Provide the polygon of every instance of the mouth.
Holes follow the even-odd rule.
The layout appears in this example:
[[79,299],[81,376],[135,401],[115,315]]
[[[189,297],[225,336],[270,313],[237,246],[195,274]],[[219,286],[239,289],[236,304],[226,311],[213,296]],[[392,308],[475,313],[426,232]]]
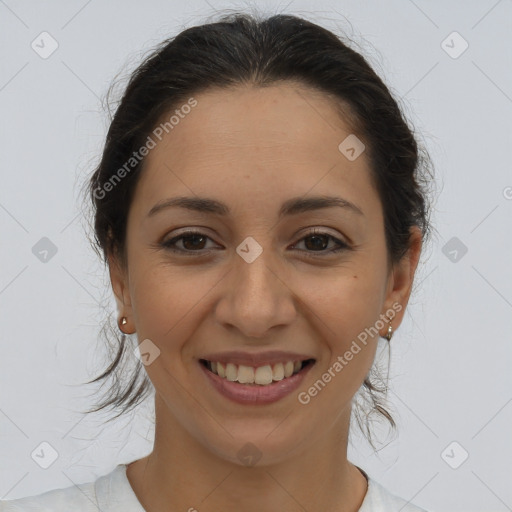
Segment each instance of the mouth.
[[315,364],[315,359],[309,359],[293,361],[286,361],[258,366],[250,366],[200,359],[199,362],[203,366],[210,372],[219,378],[229,382],[234,382],[248,386],[256,386],[260,387],[269,386],[281,381],[285,381],[305,371]]

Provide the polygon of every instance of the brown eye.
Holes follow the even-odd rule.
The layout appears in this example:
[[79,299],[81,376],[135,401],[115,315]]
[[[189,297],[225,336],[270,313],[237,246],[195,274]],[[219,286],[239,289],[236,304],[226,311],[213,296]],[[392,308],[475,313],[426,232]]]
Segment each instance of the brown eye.
[[326,235],[311,235],[305,238],[306,241],[308,240],[313,242],[309,244],[306,242],[305,245],[308,249],[315,250],[324,250],[328,245],[329,239],[330,237]]
[[[326,232],[314,230],[298,241],[299,243],[304,242],[305,249],[300,250],[310,257],[312,255],[307,253],[320,253],[312,256],[321,256],[338,252],[349,249],[351,248],[347,244]],[[332,240],[334,243],[334,247],[329,248],[329,244]]]
[[211,249],[204,246],[210,238],[205,234],[200,232],[188,231],[161,243],[163,247],[174,252],[186,254],[187,253],[198,253],[205,254]]
[[199,249],[203,249],[207,237],[200,235],[189,235],[181,237],[183,244],[184,248],[188,250]]

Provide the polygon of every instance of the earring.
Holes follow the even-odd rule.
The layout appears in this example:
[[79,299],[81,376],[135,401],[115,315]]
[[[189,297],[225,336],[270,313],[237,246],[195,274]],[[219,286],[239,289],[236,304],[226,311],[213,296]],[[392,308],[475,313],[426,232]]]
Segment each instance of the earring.
[[121,319],[119,328],[123,334],[125,334],[121,327],[122,326],[126,325],[127,324],[127,320],[126,317],[123,316]]
[[384,337],[386,338],[389,343],[391,339],[393,334],[393,329],[390,323],[388,326],[388,330]]

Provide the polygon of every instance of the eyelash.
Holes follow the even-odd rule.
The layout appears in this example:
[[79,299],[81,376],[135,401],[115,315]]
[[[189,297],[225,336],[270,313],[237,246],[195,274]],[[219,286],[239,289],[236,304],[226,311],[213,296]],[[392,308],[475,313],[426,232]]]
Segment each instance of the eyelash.
[[[192,251],[190,250],[178,249],[172,246],[179,240],[189,238],[196,236],[204,237],[210,239],[207,235],[198,231],[190,230],[171,239],[161,243],[162,247],[173,252],[188,256],[199,256],[209,254],[211,250]],[[325,232],[315,229],[313,229],[298,241],[300,242],[312,236],[324,236],[334,241],[338,246],[337,248],[328,250],[316,251],[303,251],[307,257],[311,257],[315,258],[319,256],[324,256],[328,254],[338,253],[345,250],[349,250],[351,248],[346,243]]]

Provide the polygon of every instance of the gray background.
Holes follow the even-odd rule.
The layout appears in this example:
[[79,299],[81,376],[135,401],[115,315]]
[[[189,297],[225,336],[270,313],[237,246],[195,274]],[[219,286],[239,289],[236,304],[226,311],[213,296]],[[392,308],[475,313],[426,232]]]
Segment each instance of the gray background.
[[[392,341],[390,402],[400,435],[383,440],[376,455],[355,429],[348,457],[391,491],[433,511],[512,511],[512,371],[512,272],[510,267],[512,222],[511,120],[512,106],[512,1],[297,1],[257,3],[260,12],[288,12],[301,15],[351,37],[390,86],[423,139],[433,159],[439,186],[433,220],[438,232],[421,260],[415,293],[402,326]],[[100,101],[116,73],[128,74],[153,45],[191,24],[201,23],[220,8],[245,8],[246,3],[193,0],[186,2],[152,0],[147,2],[82,0],[45,2],[0,0],[0,94],[1,116],[0,159],[0,313],[1,317],[0,400],[0,498],[11,499],[92,480],[110,471],[117,463],[130,461],[152,450],[151,403],[140,407],[136,414],[107,425],[101,423],[107,417],[83,417],[79,411],[92,405],[92,388],[79,385],[98,374],[105,356],[97,330],[104,313],[96,303],[106,296],[112,310],[107,276],[85,237],[86,224],[79,199],[80,186],[98,161],[108,123]],[[46,59],[32,49],[31,42],[41,45],[42,31],[46,31],[58,42],[58,49]],[[33,453],[53,454],[58,457],[47,470],[41,467]],[[56,254],[37,252],[49,245],[46,236],[56,248]]]

